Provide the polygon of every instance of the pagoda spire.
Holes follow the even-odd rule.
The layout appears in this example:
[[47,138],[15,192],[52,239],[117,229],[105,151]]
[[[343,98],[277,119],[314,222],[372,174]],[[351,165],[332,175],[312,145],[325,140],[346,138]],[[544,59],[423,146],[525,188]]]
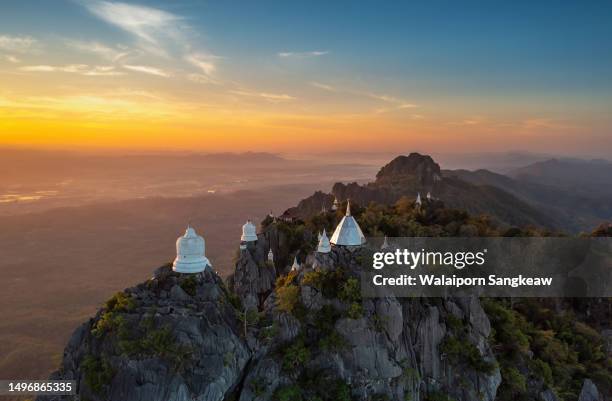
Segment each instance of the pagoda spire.
[[293,264],[291,268],[291,271],[299,271],[300,267],[300,263],[299,265],[297,258],[297,254],[294,258]]
[[320,235],[317,250],[317,252],[322,253],[329,253],[331,250],[331,245],[328,237],[327,236],[325,228],[324,227],[322,234]]
[[351,215],[350,206],[350,200],[347,201],[346,213],[336,228],[330,240],[330,243],[337,246],[362,246],[366,241],[365,237],[354,217]]

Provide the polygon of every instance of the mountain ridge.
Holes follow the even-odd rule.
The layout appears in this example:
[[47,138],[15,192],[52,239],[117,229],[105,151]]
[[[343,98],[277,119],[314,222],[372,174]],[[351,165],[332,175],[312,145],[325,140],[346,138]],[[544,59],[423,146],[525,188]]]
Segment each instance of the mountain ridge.
[[475,214],[488,214],[495,218],[503,225],[525,226],[530,225],[553,229],[558,227],[554,220],[546,214],[501,188],[489,185],[476,185],[456,177],[444,175],[439,165],[429,156],[413,153],[408,156],[398,156],[379,170],[374,181],[363,185],[355,183],[337,183],[333,185],[331,195],[325,196],[318,194],[301,202],[296,207],[288,209],[286,215],[303,218],[318,212],[324,207],[328,209],[332,207],[334,197],[340,200],[350,200],[364,206],[372,202],[386,204],[393,204],[403,197],[414,199],[419,192],[423,198],[428,193],[453,208],[460,208]]
[[612,219],[612,197],[607,197],[603,195],[591,196],[584,192],[578,192],[561,187],[545,184],[531,180],[516,178],[496,173],[483,169],[472,171],[459,169],[461,170],[443,170],[443,175],[450,177],[456,177],[462,180],[478,185],[487,185],[502,188],[507,192],[543,211],[560,227],[571,232],[585,231],[602,222]]

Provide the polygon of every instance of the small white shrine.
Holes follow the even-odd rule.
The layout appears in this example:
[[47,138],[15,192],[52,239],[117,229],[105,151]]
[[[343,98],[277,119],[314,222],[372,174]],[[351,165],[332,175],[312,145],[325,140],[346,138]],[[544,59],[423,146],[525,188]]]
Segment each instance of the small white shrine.
[[244,242],[248,242],[257,241],[257,239],[256,226],[250,221],[252,220],[247,220],[247,222],[243,225],[242,230],[241,241]]
[[294,259],[293,264],[291,268],[291,271],[299,271],[300,269],[300,265],[297,260],[297,256],[295,256]]
[[362,246],[366,241],[365,237],[357,222],[351,214],[350,209],[350,201],[347,201],[347,206],[345,215],[336,228],[331,238],[330,243],[337,246]]
[[335,197],[332,205],[331,210],[334,211],[338,210],[339,206],[339,202],[337,198],[338,197]]
[[419,192],[416,199],[415,204],[417,207],[421,207],[422,206],[422,202],[420,192]]
[[177,255],[173,263],[173,271],[181,273],[196,273],[203,272],[207,267],[212,268],[211,264],[205,255],[205,243],[204,238],[198,235],[193,227],[192,228],[189,224],[184,235],[178,238],[176,242],[176,249]]
[[331,250],[331,244],[329,239],[327,236],[325,228],[322,233],[322,234],[319,235],[319,240],[317,250],[317,252],[322,253],[329,253]]
[[274,255],[271,248],[270,247],[267,257],[268,261],[273,263],[274,261]]

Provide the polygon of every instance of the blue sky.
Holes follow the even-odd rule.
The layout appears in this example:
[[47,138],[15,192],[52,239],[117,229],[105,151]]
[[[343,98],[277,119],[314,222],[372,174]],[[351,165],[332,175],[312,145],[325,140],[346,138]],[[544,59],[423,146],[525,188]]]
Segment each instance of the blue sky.
[[[74,71],[66,65],[88,65],[77,72],[82,75],[132,75],[142,73],[146,78],[132,77],[129,89],[148,90],[170,96],[173,101],[203,102],[202,94],[229,109],[227,93],[241,97],[240,110],[315,115],[336,112],[340,115],[393,112],[387,120],[428,119],[433,124],[452,124],[464,121],[494,122],[505,126],[538,119],[543,130],[571,127],[573,137],[592,135],[594,151],[609,136],[612,99],[612,2],[505,2],[497,1],[475,2],[438,1],[422,2],[298,2],[276,1],[244,2],[231,1],[111,2],[93,0],[57,1],[27,0],[0,5],[0,56],[6,58],[0,79],[7,79],[9,68],[29,73],[58,72],[65,75]],[[5,45],[16,38],[30,38],[35,44],[26,50]],[[150,76],[170,78],[165,82],[145,82]],[[195,81],[209,85],[197,94],[193,85]],[[104,85],[102,76],[97,83],[87,82],[94,89]]]

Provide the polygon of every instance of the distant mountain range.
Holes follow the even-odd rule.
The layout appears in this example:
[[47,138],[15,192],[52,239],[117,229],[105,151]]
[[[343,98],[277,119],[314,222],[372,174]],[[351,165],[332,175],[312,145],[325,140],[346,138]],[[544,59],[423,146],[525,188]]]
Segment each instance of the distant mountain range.
[[555,226],[571,231],[589,230],[603,221],[612,219],[612,163],[604,161],[586,161],[554,159],[535,163],[525,167],[514,170],[508,176],[494,173],[487,170],[468,171],[464,170],[447,170],[442,173],[446,176],[455,177],[476,185],[486,185],[500,188],[542,211],[555,222]]
[[513,177],[491,172],[487,170],[441,170],[439,165],[429,156],[412,153],[408,156],[399,156],[380,169],[374,181],[364,185],[335,183],[331,194],[318,193],[304,200],[295,208],[287,210],[290,215],[303,216],[318,212],[323,206],[330,208],[335,195],[339,200],[350,199],[362,205],[372,202],[387,204],[393,203],[405,196],[413,199],[419,192],[423,197],[428,193],[444,202],[447,206],[466,210],[473,214],[488,214],[504,225],[525,226],[531,225],[574,232],[582,230],[590,230],[601,222],[612,218],[612,199],[609,195],[612,174],[607,173],[612,165],[606,162],[580,162],[573,160],[540,162],[512,171]]
[[534,163],[527,166],[510,171],[508,175],[520,181],[534,183],[561,188],[572,192],[576,195],[587,197],[597,198],[603,196],[612,197],[612,163],[606,160],[598,159],[588,161],[575,159],[551,159],[545,161]]

